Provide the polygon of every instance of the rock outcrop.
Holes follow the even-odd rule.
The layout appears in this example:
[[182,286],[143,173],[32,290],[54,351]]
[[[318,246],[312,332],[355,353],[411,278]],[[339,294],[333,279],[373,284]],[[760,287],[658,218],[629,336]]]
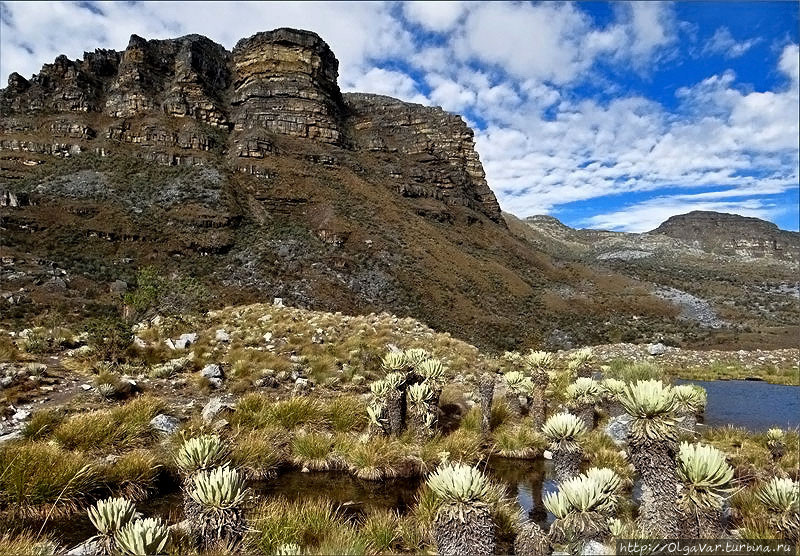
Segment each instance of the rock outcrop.
[[[191,35],[169,40],[146,40],[133,34],[125,51],[97,50],[76,61],[60,56],[30,80],[13,73],[6,89],[0,91],[0,157],[4,153],[26,153],[65,158],[89,151],[104,156],[125,153],[166,165],[203,165],[213,154],[226,154],[233,170],[262,177],[276,174],[268,159],[276,155],[281,136],[309,140],[322,146],[309,156],[310,162],[335,165],[342,156],[336,150],[390,153],[397,156],[388,185],[406,197],[424,197],[472,209],[503,226],[496,198],[487,185],[470,129],[461,118],[441,110],[374,95],[354,94],[342,95],[337,84],[338,62],[328,45],[313,32],[282,28],[240,40],[231,53],[206,37]],[[24,177],[26,168],[43,162],[39,157],[4,156],[0,178],[12,179]]]
[[693,211],[688,213],[671,217],[650,233],[663,235],[682,240],[700,249],[725,255],[753,258],[773,258],[800,262],[800,233],[782,230],[772,223],[760,219],[732,214],[707,211]]

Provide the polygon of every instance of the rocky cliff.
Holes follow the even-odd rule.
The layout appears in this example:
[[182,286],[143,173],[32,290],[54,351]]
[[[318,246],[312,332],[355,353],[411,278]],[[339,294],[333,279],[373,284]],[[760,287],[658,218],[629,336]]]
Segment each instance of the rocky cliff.
[[754,258],[774,258],[797,262],[800,261],[800,233],[782,230],[772,223],[760,219],[731,214],[708,211],[693,211],[688,213],[671,217],[651,232],[682,240],[700,249],[724,255]]
[[[352,94],[343,98],[337,83],[338,62],[328,45],[313,32],[279,29],[240,40],[231,53],[205,37],[192,35],[170,40],[149,40],[133,35],[124,53],[100,49],[73,62],[62,55],[29,80],[15,73],[10,76],[8,87],[0,92],[0,151],[50,155],[66,157],[89,151],[104,156],[125,152],[167,165],[206,165],[208,152],[216,150],[227,156],[230,166],[238,171],[265,176],[269,165],[258,162],[276,153],[275,135],[301,138],[343,149],[402,155],[403,162],[392,171],[388,185],[405,196],[432,198],[445,204],[466,206],[502,225],[498,204],[487,184],[474,145],[473,134],[460,117],[432,108],[374,95]],[[34,158],[5,156],[0,179],[8,181],[24,176],[26,168],[41,161]]]

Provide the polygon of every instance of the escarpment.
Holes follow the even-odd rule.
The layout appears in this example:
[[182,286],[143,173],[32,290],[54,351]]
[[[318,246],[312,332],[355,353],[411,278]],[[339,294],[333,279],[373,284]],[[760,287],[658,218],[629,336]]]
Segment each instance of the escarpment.
[[[46,163],[46,159],[16,155],[12,153],[67,157],[90,151],[104,157],[123,153],[165,165],[208,165],[213,154],[224,156],[230,169],[261,177],[272,175],[268,158],[277,156],[280,137],[304,139],[323,147],[314,160],[330,161],[349,157],[337,151],[399,154],[400,158],[385,185],[407,197],[423,197],[470,208],[503,226],[497,201],[487,184],[473,141],[473,133],[459,117],[440,110],[373,95],[351,94],[344,98],[338,87],[338,61],[328,45],[313,32],[282,28],[240,40],[231,52],[199,34],[168,40],[146,40],[133,34],[125,51],[97,50],[74,62],[61,55],[29,80],[16,73],[10,75],[8,87],[0,92],[0,108],[4,120],[0,126],[0,179],[7,181],[23,178],[28,168]],[[289,150],[319,151],[314,147],[293,147]]]

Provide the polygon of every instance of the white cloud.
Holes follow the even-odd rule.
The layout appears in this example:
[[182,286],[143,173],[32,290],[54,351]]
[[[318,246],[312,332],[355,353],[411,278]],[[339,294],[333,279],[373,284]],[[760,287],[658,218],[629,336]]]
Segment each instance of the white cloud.
[[416,81],[404,73],[380,68],[371,68],[366,73],[351,77],[346,80],[340,80],[340,86],[343,91],[359,92],[380,94],[394,97],[409,102],[424,104],[430,104],[429,100],[418,90]]
[[701,54],[706,55],[721,55],[727,58],[736,58],[741,56],[762,40],[759,38],[755,38],[742,41],[736,41],[731,34],[727,27],[724,26],[717,29],[712,37],[703,47]]
[[403,3],[403,11],[406,18],[410,21],[419,25],[428,30],[438,32],[443,32],[451,30],[467,11],[470,6],[470,2],[452,1],[437,1],[426,0],[422,1],[408,1]]

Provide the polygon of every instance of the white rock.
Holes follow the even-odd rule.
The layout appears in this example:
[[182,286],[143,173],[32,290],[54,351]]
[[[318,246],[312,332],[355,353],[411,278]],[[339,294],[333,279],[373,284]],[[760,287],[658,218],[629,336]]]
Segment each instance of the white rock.
[[148,344],[144,340],[137,336],[135,336],[133,340],[133,344],[137,347],[142,349],[146,348]]
[[647,349],[648,349],[648,353],[652,356],[656,356],[663,355],[666,351],[666,346],[660,342],[656,344],[650,344]]
[[157,431],[169,435],[174,434],[179,429],[179,422],[177,418],[163,414],[158,414],[150,422],[151,427]]
[[266,332],[263,336],[264,340],[268,343],[272,340],[273,334],[272,332]]
[[283,299],[277,297],[273,299],[273,305],[277,307],[282,307],[284,306],[283,301]]
[[175,344],[171,339],[167,338],[164,342],[167,347],[173,350],[177,349]]
[[209,364],[204,367],[201,371],[202,376],[210,379],[213,378],[222,379],[224,375],[221,366],[217,364]]
[[228,332],[223,329],[218,329],[220,330],[216,330],[215,337],[216,340],[220,342],[229,342],[230,340],[230,336]]
[[218,397],[212,397],[202,409],[202,417],[205,422],[210,423],[219,415],[224,412],[232,410],[232,407],[228,404],[222,401],[222,399]]
[[92,388],[92,386],[84,383],[84,384],[79,385],[81,386],[79,387],[85,391],[90,391]]
[[543,455],[544,459],[551,460],[552,460],[553,455],[551,451],[549,450],[544,450]]
[[12,418],[17,421],[23,421],[29,418],[31,414],[32,413],[28,410],[20,409],[13,414]]
[[186,346],[196,343],[198,337],[198,333],[185,333],[187,334],[183,334],[179,337],[179,341],[184,341]]

